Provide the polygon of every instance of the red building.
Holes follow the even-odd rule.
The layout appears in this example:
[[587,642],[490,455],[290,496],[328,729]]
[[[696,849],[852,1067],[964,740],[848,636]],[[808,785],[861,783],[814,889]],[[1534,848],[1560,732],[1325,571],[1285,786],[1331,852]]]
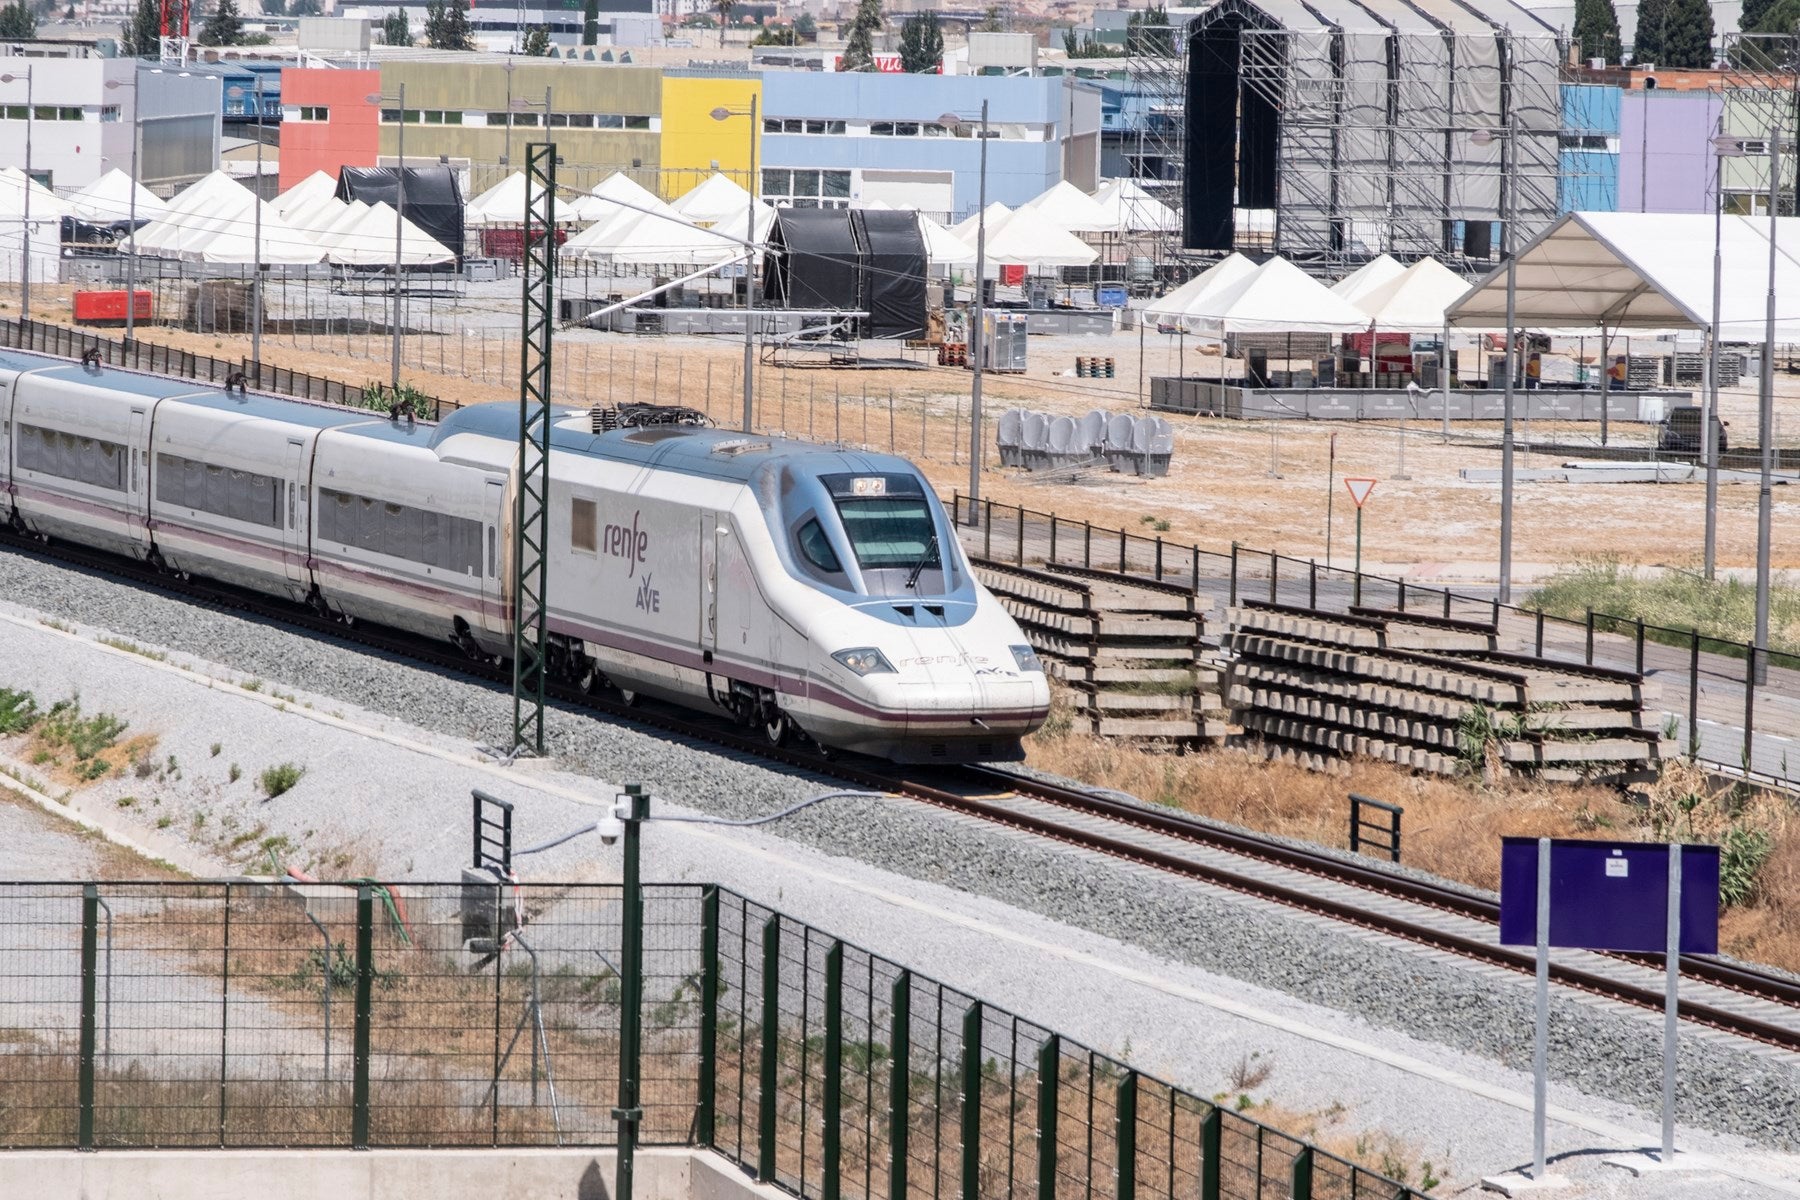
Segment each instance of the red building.
[[378,159],[380,105],[367,99],[381,91],[380,71],[298,68],[282,70],[281,93],[284,111],[281,130],[279,187],[284,191],[320,170],[336,179],[341,166],[375,166]]

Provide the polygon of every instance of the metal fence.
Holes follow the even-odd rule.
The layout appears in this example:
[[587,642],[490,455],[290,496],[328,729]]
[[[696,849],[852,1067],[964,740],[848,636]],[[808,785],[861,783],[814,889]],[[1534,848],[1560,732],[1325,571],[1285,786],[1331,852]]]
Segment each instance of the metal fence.
[[[248,358],[223,359],[138,340],[114,339],[58,325],[21,319],[0,322],[0,346],[76,359],[95,351],[106,364],[222,385],[240,380],[247,386],[298,398],[353,407],[371,407],[365,400],[365,386],[296,371]],[[415,414],[424,419],[439,419],[447,406],[435,397],[414,393]]]
[[1800,697],[1800,656],[1591,610],[1580,621],[1477,596],[1236,545],[1228,553],[986,500],[972,501],[956,492],[946,502],[957,519],[966,550],[983,557],[1027,567],[1053,563],[1130,575],[1192,588],[1215,621],[1243,598],[1344,612],[1359,606],[1495,624],[1504,648],[1578,665],[1654,674],[1665,685],[1677,742],[1697,760],[1729,773],[1791,789],[1800,787],[1800,754],[1789,755],[1787,739],[1800,736],[1800,727],[1781,706],[1758,707],[1758,690]]
[[[107,882],[0,886],[0,1147],[612,1146],[618,1084],[622,891],[615,885],[430,885]],[[1200,1197],[1204,1200],[1415,1198],[1416,1191],[730,891],[702,885],[646,886],[642,1060],[643,1143],[712,1147],[761,1179],[808,1198],[920,1199]]]

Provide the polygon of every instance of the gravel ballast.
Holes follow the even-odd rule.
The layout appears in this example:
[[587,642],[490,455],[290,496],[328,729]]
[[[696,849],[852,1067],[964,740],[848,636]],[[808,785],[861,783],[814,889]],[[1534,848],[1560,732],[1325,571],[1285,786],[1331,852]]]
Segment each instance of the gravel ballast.
[[[416,878],[447,878],[467,857],[467,785],[369,750],[356,734],[300,733],[268,718],[274,691],[293,694],[282,703],[387,727],[399,742],[424,740],[444,753],[504,740],[509,713],[501,692],[11,553],[0,553],[0,593],[25,616],[33,609],[151,645],[230,667],[262,684],[256,712],[235,718],[227,735],[212,712],[184,717],[154,677],[139,681],[130,655],[110,654],[111,670],[51,631],[3,630],[10,646],[0,686],[29,686],[50,698],[79,688],[86,700],[159,724],[186,777],[216,788],[179,801],[171,782],[171,835],[189,827],[192,804],[294,841],[378,849],[384,872]],[[757,846],[796,842],[907,878],[946,885],[1018,924],[1024,909],[1158,956],[1205,971],[1208,989],[1238,988],[1225,978],[1294,998],[1313,1012],[1348,1013],[1359,1037],[1405,1043],[1426,1059],[1441,1054],[1506,1078],[1530,1063],[1530,979],[1492,974],[1419,949],[906,802],[845,800],[820,805],[781,823],[778,838],[729,834]],[[758,815],[835,785],[584,715],[554,711],[546,728],[559,765],[594,780],[647,780],[666,801],[719,815]],[[1682,1121],[1775,1148],[1800,1146],[1800,1074],[1792,1061],[1727,1039],[1689,1037],[1683,1051]],[[1566,995],[1559,990],[1552,1021],[1552,1074],[1584,1093],[1654,1111],[1660,1078],[1660,1018]],[[991,962],[975,949],[958,969],[938,973],[1112,1051],[1156,1039],[1170,1064],[1193,1060],[1168,1040],[1180,1031],[1107,1005],[1073,1021],[1086,1002],[1010,952]],[[726,878],[716,851],[687,868],[690,878],[720,878],[836,933],[858,936],[824,894],[816,912],[795,911],[786,870],[746,867],[737,881]],[[305,756],[307,775],[289,796],[269,802],[213,778],[230,754],[211,757],[209,743],[226,739],[246,767]],[[592,814],[571,801],[545,801],[521,809],[522,842],[558,834]],[[910,942],[879,926],[861,939],[897,959],[923,963]],[[541,878],[573,873],[592,851],[571,849],[533,865]],[[1314,1071],[1307,1057],[1288,1058],[1296,1088]],[[1508,1165],[1492,1146],[1476,1157],[1483,1169]],[[1175,1078],[1205,1092],[1207,1077],[1189,1071]],[[611,791],[571,778],[568,790]],[[1063,935],[1040,921],[1041,936],[1053,944]],[[1372,1112],[1389,1103],[1376,1094],[1363,1097]],[[148,820],[136,804],[124,819]],[[430,731],[422,740],[402,720]]]

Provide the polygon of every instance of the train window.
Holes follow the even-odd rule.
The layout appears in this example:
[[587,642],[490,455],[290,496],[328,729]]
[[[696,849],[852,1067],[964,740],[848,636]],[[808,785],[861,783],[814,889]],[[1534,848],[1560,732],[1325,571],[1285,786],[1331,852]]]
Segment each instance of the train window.
[[429,510],[321,488],[321,502],[317,537],[320,542],[339,544],[468,575],[481,574],[481,522]]
[[21,469],[121,492],[126,491],[125,470],[127,457],[121,444],[20,423],[18,430],[17,465]]
[[809,564],[827,573],[842,573],[841,564],[817,518],[808,521],[797,531],[796,540],[804,557]]
[[940,565],[935,526],[928,504],[924,496],[902,496],[839,498],[837,504],[841,521],[859,565],[866,570],[888,568],[910,569],[920,564],[934,568]]
[[593,553],[597,552],[597,507],[594,500],[571,498],[571,546],[575,550]]
[[282,481],[266,476],[158,452],[155,497],[160,502],[270,528],[280,528],[283,523],[281,511]]

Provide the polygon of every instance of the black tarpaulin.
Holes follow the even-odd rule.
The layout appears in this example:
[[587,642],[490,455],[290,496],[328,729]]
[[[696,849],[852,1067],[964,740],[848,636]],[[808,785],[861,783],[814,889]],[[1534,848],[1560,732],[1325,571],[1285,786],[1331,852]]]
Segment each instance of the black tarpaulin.
[[862,307],[861,278],[864,256],[848,209],[780,208],[770,234],[773,268],[768,275],[768,295],[774,303],[787,309],[855,311]]
[[927,253],[916,211],[864,210],[853,213],[865,252],[861,308],[869,314],[864,324],[865,335],[875,338],[916,338],[924,335],[927,309],[926,286]]
[[[454,173],[447,167],[406,167],[404,217],[448,249],[460,260],[464,254],[464,204]],[[396,168],[380,167],[345,167],[341,168],[336,198],[347,203],[358,199],[369,205],[385,203],[392,207],[397,204],[399,188]]]

